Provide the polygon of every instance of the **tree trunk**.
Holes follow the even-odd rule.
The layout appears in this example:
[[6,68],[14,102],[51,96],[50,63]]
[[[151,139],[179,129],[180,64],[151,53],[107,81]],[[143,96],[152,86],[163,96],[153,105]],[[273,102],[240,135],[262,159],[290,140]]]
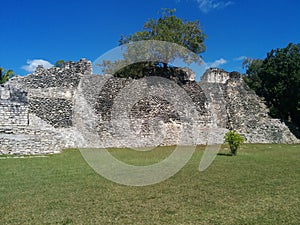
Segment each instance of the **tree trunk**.
[[163,63],[163,66],[164,70],[167,70],[168,66],[168,63]]

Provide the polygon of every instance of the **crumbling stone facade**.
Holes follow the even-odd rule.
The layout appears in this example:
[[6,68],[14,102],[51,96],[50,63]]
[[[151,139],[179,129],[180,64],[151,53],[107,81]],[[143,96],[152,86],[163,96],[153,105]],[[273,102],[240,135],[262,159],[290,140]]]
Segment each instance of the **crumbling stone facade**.
[[[268,110],[262,99],[257,96],[254,91],[250,89],[242,79],[242,75],[236,72],[229,73],[225,71],[217,69],[209,69],[203,76],[200,85],[203,89],[207,93],[215,115],[218,127],[225,127],[228,129],[232,129],[236,130],[243,135],[248,143],[293,143],[299,141],[290,131],[286,125],[278,119],[271,118],[268,114]],[[217,75],[219,72],[220,76]]]
[[42,123],[33,125],[34,123],[34,118],[30,115],[29,104],[27,94],[24,90],[16,89],[10,84],[5,84],[0,87],[0,154],[30,154],[51,153],[60,151],[61,143],[60,139],[57,134],[50,126],[46,129],[38,125]]
[[92,75],[92,65],[88,60],[83,59],[76,63],[72,62],[64,63],[60,68],[56,67],[49,69],[38,67],[34,74],[23,77],[16,77],[0,87],[0,154],[41,154],[59,152],[64,148],[75,147],[141,147],[161,145],[194,144],[205,144],[213,142],[220,144],[227,129],[234,129],[243,134],[249,143],[294,143],[299,141],[289,130],[285,124],[268,116],[268,111],[262,100],[243,82],[241,75],[235,72],[231,73],[218,69],[208,69],[198,84],[194,79],[195,75],[192,71],[186,69],[181,71],[175,69],[174,75],[163,78],[147,78],[139,80],[118,78],[107,75]]
[[28,114],[28,106],[27,93],[13,88],[9,86],[0,85],[0,90],[0,126],[25,126],[27,125],[29,121]]

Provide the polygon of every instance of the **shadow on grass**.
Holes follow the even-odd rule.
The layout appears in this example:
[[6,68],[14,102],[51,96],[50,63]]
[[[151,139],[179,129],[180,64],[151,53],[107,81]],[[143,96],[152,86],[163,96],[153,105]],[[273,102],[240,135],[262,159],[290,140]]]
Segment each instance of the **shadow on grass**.
[[297,125],[290,123],[286,121],[283,121],[288,127],[291,132],[299,139],[300,139],[300,127],[297,126]]
[[230,153],[219,153],[216,155],[221,156],[234,156]]

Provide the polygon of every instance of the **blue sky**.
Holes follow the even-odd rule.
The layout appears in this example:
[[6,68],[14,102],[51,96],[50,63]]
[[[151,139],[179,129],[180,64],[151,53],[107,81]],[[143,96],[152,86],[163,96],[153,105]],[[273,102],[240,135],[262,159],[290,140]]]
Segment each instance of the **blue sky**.
[[157,12],[162,8],[177,8],[176,15],[186,20],[199,20],[203,30],[208,37],[206,41],[207,51],[202,55],[206,66],[217,66],[229,71],[235,70],[243,72],[241,65],[243,57],[258,58],[264,58],[268,52],[272,49],[285,47],[289,42],[300,43],[300,0],[279,0],[275,1],[267,0],[164,0],[130,0],[124,1],[116,0],[102,1],[98,0],[72,1],[56,0],[48,1],[26,0],[13,0],[11,1],[1,1],[0,14],[0,66],[8,69],[12,69],[18,74],[25,75],[34,69],[37,64],[44,64],[50,66],[60,59],[77,61],[81,58],[86,58],[93,61],[106,52],[118,46],[118,41],[122,34],[127,35],[142,29],[144,22],[151,18],[157,18]]

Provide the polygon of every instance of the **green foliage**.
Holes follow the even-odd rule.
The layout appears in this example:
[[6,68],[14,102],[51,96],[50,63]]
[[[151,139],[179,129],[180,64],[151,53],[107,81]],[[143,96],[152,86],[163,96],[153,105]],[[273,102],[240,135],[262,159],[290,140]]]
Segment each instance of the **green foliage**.
[[[158,20],[152,19],[148,20],[144,25],[143,31],[137,32],[127,37],[122,36],[120,42],[119,40],[120,45],[126,44],[133,41],[151,40],[164,41],[177,44],[183,46],[189,50],[197,54],[203,53],[206,49],[204,43],[206,36],[201,30],[199,21],[191,21],[185,22],[181,19],[176,17],[174,14],[176,10],[167,9],[163,9],[158,13],[162,16]],[[168,64],[169,62],[174,60],[174,55],[166,55],[162,62],[163,63]]]
[[279,118],[285,121],[295,123],[299,128],[300,124],[300,48],[300,44],[294,44],[290,43],[287,47],[270,51],[264,60],[253,60],[246,63],[247,73],[245,80],[250,87],[255,90],[257,94],[264,98],[270,110],[270,115],[274,117]]
[[248,58],[244,60],[243,64],[243,68],[246,68],[247,74],[244,78],[245,82],[253,89],[258,91],[259,90],[261,89],[261,80],[258,74],[261,70],[262,64],[263,64],[263,60],[257,59],[250,59]]
[[0,84],[2,84],[6,82],[12,77],[14,76],[14,72],[11,70],[9,70],[5,71],[5,69],[0,67]]
[[231,155],[235,156],[240,145],[244,143],[244,138],[234,130],[232,130],[226,133],[224,139],[225,137],[225,143],[229,144],[230,149],[231,153]]
[[65,64],[65,61],[63,60],[59,60],[55,63],[55,67],[57,67],[61,68],[64,62]]
[[[181,59],[188,64],[193,62],[201,64],[202,60],[197,56],[205,51],[206,48],[204,43],[206,36],[201,29],[199,21],[188,21],[186,22],[174,15],[176,9],[164,9],[159,12],[161,18],[157,19],[149,19],[144,25],[143,30],[127,36],[122,36],[118,43],[123,46],[124,46],[125,50],[123,55],[123,59],[118,60],[114,62],[108,61],[104,61],[99,65],[105,73],[111,73],[118,77],[131,77],[133,71],[137,71],[135,77],[139,77],[144,76],[141,72],[144,65],[149,63],[157,67],[162,67],[167,69],[169,63],[173,62],[177,59]],[[126,67],[122,65],[129,67],[123,70],[122,73],[117,73],[118,70]],[[166,44],[168,43],[172,43],[175,45]],[[132,62],[136,65],[131,66]],[[148,42],[139,42],[141,41],[150,41]],[[145,58],[149,59],[145,62]]]

